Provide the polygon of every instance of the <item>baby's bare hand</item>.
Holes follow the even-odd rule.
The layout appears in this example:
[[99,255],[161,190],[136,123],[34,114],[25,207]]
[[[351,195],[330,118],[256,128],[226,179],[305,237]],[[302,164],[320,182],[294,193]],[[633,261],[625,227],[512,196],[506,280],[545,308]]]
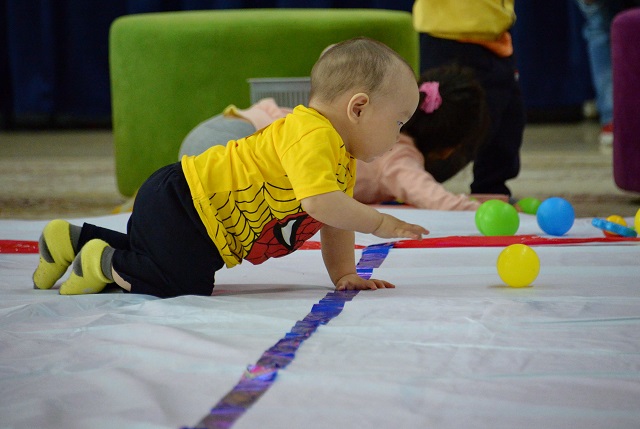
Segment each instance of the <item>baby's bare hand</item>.
[[372,290],[388,288],[395,288],[395,285],[387,281],[376,279],[365,279],[355,274],[349,274],[342,277],[336,284],[336,290],[340,291],[343,290]]
[[396,237],[404,238],[408,238],[417,240],[422,239],[422,236],[429,234],[429,231],[423,227],[419,225],[411,224],[403,222],[403,225],[396,229]]
[[381,238],[400,238],[421,239],[423,235],[429,234],[429,231],[422,226],[405,222],[388,214],[382,214],[383,218],[382,222],[372,234]]

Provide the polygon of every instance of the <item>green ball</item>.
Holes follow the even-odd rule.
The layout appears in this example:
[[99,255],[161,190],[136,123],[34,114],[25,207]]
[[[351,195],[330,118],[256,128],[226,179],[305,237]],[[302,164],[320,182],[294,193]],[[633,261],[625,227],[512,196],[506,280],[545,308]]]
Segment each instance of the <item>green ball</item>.
[[526,197],[518,201],[516,205],[521,209],[523,213],[534,215],[537,213],[538,208],[541,204],[541,200],[531,197]]
[[488,200],[480,205],[475,214],[475,222],[480,233],[486,236],[512,236],[517,232],[519,225],[519,216],[517,210],[511,205],[500,200]]

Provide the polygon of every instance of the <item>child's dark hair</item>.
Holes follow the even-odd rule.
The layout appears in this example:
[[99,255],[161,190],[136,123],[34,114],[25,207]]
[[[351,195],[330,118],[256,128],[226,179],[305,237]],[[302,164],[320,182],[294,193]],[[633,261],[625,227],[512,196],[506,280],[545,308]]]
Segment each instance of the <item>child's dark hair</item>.
[[442,172],[434,174],[436,180],[446,179],[454,175],[470,161],[474,159],[479,147],[485,140],[488,130],[490,121],[487,109],[484,90],[476,79],[473,70],[455,65],[448,65],[427,70],[422,73],[419,80],[419,86],[424,82],[439,82],[439,91],[442,101],[439,107],[428,114],[420,108],[426,95],[424,92],[420,92],[420,102],[416,111],[408,122],[403,126],[401,131],[413,138],[415,145],[425,157],[425,168],[429,171],[427,164],[431,154],[448,149],[455,149],[454,157],[466,159],[466,162],[449,164],[455,171]]

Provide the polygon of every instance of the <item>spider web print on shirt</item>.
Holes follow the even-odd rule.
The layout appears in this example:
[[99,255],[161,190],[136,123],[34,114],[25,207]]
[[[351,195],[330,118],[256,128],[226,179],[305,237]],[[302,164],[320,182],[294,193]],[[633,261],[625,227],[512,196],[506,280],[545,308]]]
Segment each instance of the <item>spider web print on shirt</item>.
[[259,186],[253,185],[238,191],[213,195],[210,200],[220,218],[224,228],[218,228],[217,234],[222,234],[226,245],[220,252],[235,256],[255,264],[259,264],[269,258],[283,256],[294,251],[315,234],[323,225],[305,213],[290,187],[283,187],[268,183]]
[[[250,184],[242,189],[215,193],[209,197],[209,211],[213,212],[218,221],[208,227],[209,232],[214,231],[212,238],[228,266],[232,266],[245,259],[254,264],[259,264],[272,257],[280,257],[295,251],[320,230],[322,224],[309,216],[303,209],[300,202],[297,198],[288,176],[269,177],[267,181]],[[346,191],[354,177],[351,164],[338,161],[333,177],[337,185],[336,190]],[[327,179],[319,175],[320,183],[327,183]],[[305,181],[306,186],[317,183]]]

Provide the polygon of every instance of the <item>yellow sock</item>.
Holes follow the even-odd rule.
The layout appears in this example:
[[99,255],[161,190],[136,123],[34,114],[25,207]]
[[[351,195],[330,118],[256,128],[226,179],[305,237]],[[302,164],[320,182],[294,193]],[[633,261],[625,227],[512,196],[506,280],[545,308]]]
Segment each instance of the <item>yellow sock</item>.
[[38,266],[34,272],[33,277],[34,287],[41,289],[50,289],[64,274],[72,262],[75,256],[70,230],[71,225],[67,222],[59,218],[48,223],[45,227],[40,237],[39,244],[39,252],[40,256]]
[[[93,239],[86,243],[73,261],[72,272],[68,280],[63,283],[60,288],[60,294],[66,295],[87,294],[100,293],[107,284],[114,281],[110,278],[104,275],[103,265],[109,272],[110,277],[111,257],[113,253],[113,248],[109,247],[107,243],[98,239]],[[106,251],[107,261],[103,261],[103,256]]]

